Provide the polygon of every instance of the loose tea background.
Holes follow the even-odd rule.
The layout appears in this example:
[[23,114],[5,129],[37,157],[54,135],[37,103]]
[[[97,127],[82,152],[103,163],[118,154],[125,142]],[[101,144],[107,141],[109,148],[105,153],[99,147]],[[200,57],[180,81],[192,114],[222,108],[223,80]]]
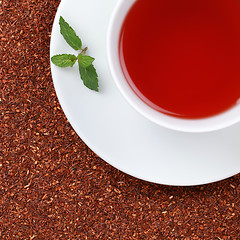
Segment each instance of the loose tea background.
[[0,239],[134,239],[240,239],[240,174],[231,178],[220,182],[204,186],[194,187],[172,187],[153,184],[142,181],[129,176],[115,169],[96,156],[81,140],[72,129],[61,109],[55,93],[51,77],[49,59],[49,46],[52,23],[60,0],[37,1],[33,0],[24,0],[20,1],[0,0],[0,110]]

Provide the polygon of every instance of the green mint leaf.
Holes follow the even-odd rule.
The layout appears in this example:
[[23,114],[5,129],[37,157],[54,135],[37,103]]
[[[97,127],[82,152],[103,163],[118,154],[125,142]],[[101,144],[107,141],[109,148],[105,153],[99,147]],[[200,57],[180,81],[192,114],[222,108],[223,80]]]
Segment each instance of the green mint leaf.
[[78,56],[78,61],[81,67],[86,68],[90,66],[93,62],[95,59],[89,56],[80,54]]
[[77,36],[75,31],[72,28],[63,18],[64,17],[60,17],[59,23],[60,27],[60,31],[66,41],[72,48],[76,50],[80,50],[81,49],[82,45],[81,39]]
[[79,65],[79,69],[81,77],[81,78],[83,81],[84,85],[90,89],[98,92],[98,86],[99,88],[98,81],[98,76],[96,72],[96,70],[92,64],[88,67],[86,68],[82,67],[79,60],[78,61]]
[[73,66],[75,63],[77,59],[78,58],[74,55],[70,54],[62,54],[60,55],[56,55],[51,58],[52,63],[53,63],[57,66],[65,68],[66,67],[73,67]]

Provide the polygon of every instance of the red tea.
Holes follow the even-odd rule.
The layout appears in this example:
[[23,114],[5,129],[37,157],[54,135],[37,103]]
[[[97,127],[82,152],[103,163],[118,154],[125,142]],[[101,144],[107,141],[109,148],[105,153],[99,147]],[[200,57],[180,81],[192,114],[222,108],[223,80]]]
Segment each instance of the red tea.
[[191,119],[204,118],[218,114],[236,105],[240,97],[240,0],[137,0],[128,13],[124,21],[120,37],[119,48],[121,66],[129,85],[142,100],[153,108],[161,112],[172,116]]

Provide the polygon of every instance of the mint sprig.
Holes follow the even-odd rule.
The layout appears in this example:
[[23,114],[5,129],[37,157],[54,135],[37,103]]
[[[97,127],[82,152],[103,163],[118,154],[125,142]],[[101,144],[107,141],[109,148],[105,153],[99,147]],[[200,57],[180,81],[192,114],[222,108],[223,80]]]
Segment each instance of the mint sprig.
[[72,54],[64,54],[54,55],[51,59],[52,63],[59,67],[65,68],[66,67],[73,67],[73,66],[77,60],[79,67],[80,76],[85,86],[90,89],[98,92],[98,86],[99,88],[98,80],[98,76],[95,68],[93,64],[94,58],[89,56],[85,55],[88,48],[87,47],[83,49],[82,48],[82,42],[81,40],[71,26],[64,20],[62,16],[61,15],[59,22],[60,28],[60,32],[66,41],[74,50],[79,51],[81,52],[76,56]]

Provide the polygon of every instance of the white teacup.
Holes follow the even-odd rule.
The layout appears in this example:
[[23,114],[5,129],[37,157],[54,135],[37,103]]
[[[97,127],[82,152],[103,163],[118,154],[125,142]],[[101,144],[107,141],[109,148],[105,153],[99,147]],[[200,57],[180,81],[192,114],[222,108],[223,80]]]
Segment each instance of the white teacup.
[[122,25],[125,18],[128,12],[132,6],[137,0],[119,0],[110,20],[107,38],[107,52],[108,60],[111,72],[114,80],[118,88],[124,97],[130,104],[131,106],[148,119],[163,127],[169,128],[169,129],[187,132],[207,132],[222,129],[230,126],[240,121],[240,104],[218,115],[211,117],[200,119],[193,120],[189,119],[183,119],[170,116],[153,109],[145,103],[136,95],[127,82],[121,68],[119,54],[119,41]]

